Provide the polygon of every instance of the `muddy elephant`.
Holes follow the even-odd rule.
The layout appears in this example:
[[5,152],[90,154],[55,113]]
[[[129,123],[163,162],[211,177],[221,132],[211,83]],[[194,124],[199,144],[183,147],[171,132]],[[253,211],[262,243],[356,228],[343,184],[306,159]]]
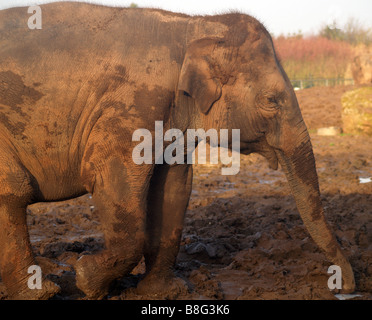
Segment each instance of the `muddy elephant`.
[[176,128],[184,132],[188,129],[240,129],[240,150],[243,155],[256,152],[267,158],[271,167],[276,170],[279,162],[286,175],[304,224],[317,245],[324,251],[328,260],[342,269],[344,292],[353,291],[355,286],[352,268],[343,254],[324,217],[311,141],[290,82],[278,60],[269,33],[256,19],[244,14],[232,13],[215,16],[190,16],[152,9],[112,8],[87,4],[66,2],[42,5],[42,29],[29,29],[27,8],[14,8],[0,11],[0,259],[1,277],[11,299],[49,299],[58,289],[51,281],[44,279],[42,289],[32,290],[28,287],[29,267],[36,264],[29,237],[26,221],[26,207],[32,203],[70,199],[90,192],[99,210],[105,238],[105,249],[95,254],[81,256],[76,265],[77,286],[91,299],[104,298],[111,282],[129,273],[144,255],[146,263],[146,276],[138,285],[139,292],[162,293],[172,287],[183,287],[182,281],[174,276],[172,269],[179,249],[184,217],[191,191],[192,179],[192,165],[187,163],[166,164],[152,163],[136,164],[131,156],[138,142],[132,140],[133,131],[143,128],[154,134],[154,121],[163,121],[164,129]]

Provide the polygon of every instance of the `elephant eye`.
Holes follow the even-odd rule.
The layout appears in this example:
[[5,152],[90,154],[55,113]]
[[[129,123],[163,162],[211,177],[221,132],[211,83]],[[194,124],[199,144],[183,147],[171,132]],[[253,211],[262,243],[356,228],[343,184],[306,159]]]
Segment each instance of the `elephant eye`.
[[277,104],[277,100],[275,96],[271,96],[267,98],[267,100],[270,105],[274,105],[274,104],[276,105]]
[[279,109],[280,105],[279,100],[277,96],[273,94],[264,94],[257,98],[256,103],[257,101],[257,105],[261,110],[270,111],[275,111]]

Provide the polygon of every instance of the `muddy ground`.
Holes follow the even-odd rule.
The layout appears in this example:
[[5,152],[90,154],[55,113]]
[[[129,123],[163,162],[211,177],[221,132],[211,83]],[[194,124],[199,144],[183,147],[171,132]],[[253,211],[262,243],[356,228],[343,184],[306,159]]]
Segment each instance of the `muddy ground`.
[[[176,266],[177,274],[187,282],[190,288],[189,293],[176,296],[171,291],[166,298],[171,299],[337,299],[327,286],[329,263],[313,242],[303,225],[283,173],[269,169],[265,159],[258,155],[242,156],[240,173],[235,176],[222,176],[219,166],[195,165],[193,191],[186,217],[181,249]],[[359,178],[372,177],[372,137],[353,136],[345,134],[334,136],[317,136],[316,129],[321,127],[342,126],[340,96],[352,87],[336,87],[332,88],[315,88],[296,91],[306,124],[310,130],[316,159],[321,191],[327,218],[354,269],[358,293],[363,296],[356,299],[372,299],[372,183],[361,184]],[[96,210],[90,196],[86,196],[65,202],[36,204],[28,208],[28,222],[32,244],[43,272],[61,286],[61,292],[55,299],[81,299],[85,296],[75,286],[74,264],[82,254],[98,250],[103,247],[103,240]],[[116,282],[107,299],[150,299],[155,297],[137,296],[134,288],[142,276],[144,269],[142,262],[130,275]],[[0,283],[0,300],[7,297],[4,286]]]

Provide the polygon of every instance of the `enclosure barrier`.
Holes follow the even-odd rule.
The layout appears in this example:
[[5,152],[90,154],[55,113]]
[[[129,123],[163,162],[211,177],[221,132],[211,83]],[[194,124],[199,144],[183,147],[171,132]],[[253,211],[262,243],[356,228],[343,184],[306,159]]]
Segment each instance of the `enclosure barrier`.
[[335,78],[325,79],[321,78],[317,79],[310,78],[306,79],[294,79],[290,80],[294,88],[298,90],[298,89],[302,89],[309,88],[316,86],[326,86],[347,85],[354,85],[354,79],[348,78]]

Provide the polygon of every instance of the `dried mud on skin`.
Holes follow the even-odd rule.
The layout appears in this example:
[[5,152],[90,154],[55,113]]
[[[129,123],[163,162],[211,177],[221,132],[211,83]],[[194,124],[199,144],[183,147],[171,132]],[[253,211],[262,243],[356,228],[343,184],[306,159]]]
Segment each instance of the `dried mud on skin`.
[[[186,217],[181,249],[177,260],[176,273],[189,284],[189,292],[181,294],[171,292],[165,297],[143,296],[136,295],[135,286],[143,276],[144,266],[143,260],[130,275],[116,282],[111,289],[107,299],[336,299],[327,286],[327,269],[331,265],[309,236],[298,213],[283,172],[270,170],[265,159],[257,155],[242,156],[240,173],[235,176],[222,176],[220,166],[195,165],[193,191]],[[372,299],[372,183],[360,184],[359,177],[372,177],[372,137],[343,135],[328,137],[311,135],[316,159],[322,197],[327,218],[354,269],[358,293],[362,295],[362,299]],[[36,204],[28,208],[28,222],[33,248],[44,274],[61,286],[61,292],[55,299],[83,299],[84,295],[76,288],[74,266],[81,255],[95,252],[103,247],[103,239],[96,209],[90,197],[86,196],[65,202]],[[340,126],[340,98],[346,87],[314,88],[297,92],[304,118],[310,130],[327,126]],[[0,281],[0,299],[6,299],[6,290]]]

